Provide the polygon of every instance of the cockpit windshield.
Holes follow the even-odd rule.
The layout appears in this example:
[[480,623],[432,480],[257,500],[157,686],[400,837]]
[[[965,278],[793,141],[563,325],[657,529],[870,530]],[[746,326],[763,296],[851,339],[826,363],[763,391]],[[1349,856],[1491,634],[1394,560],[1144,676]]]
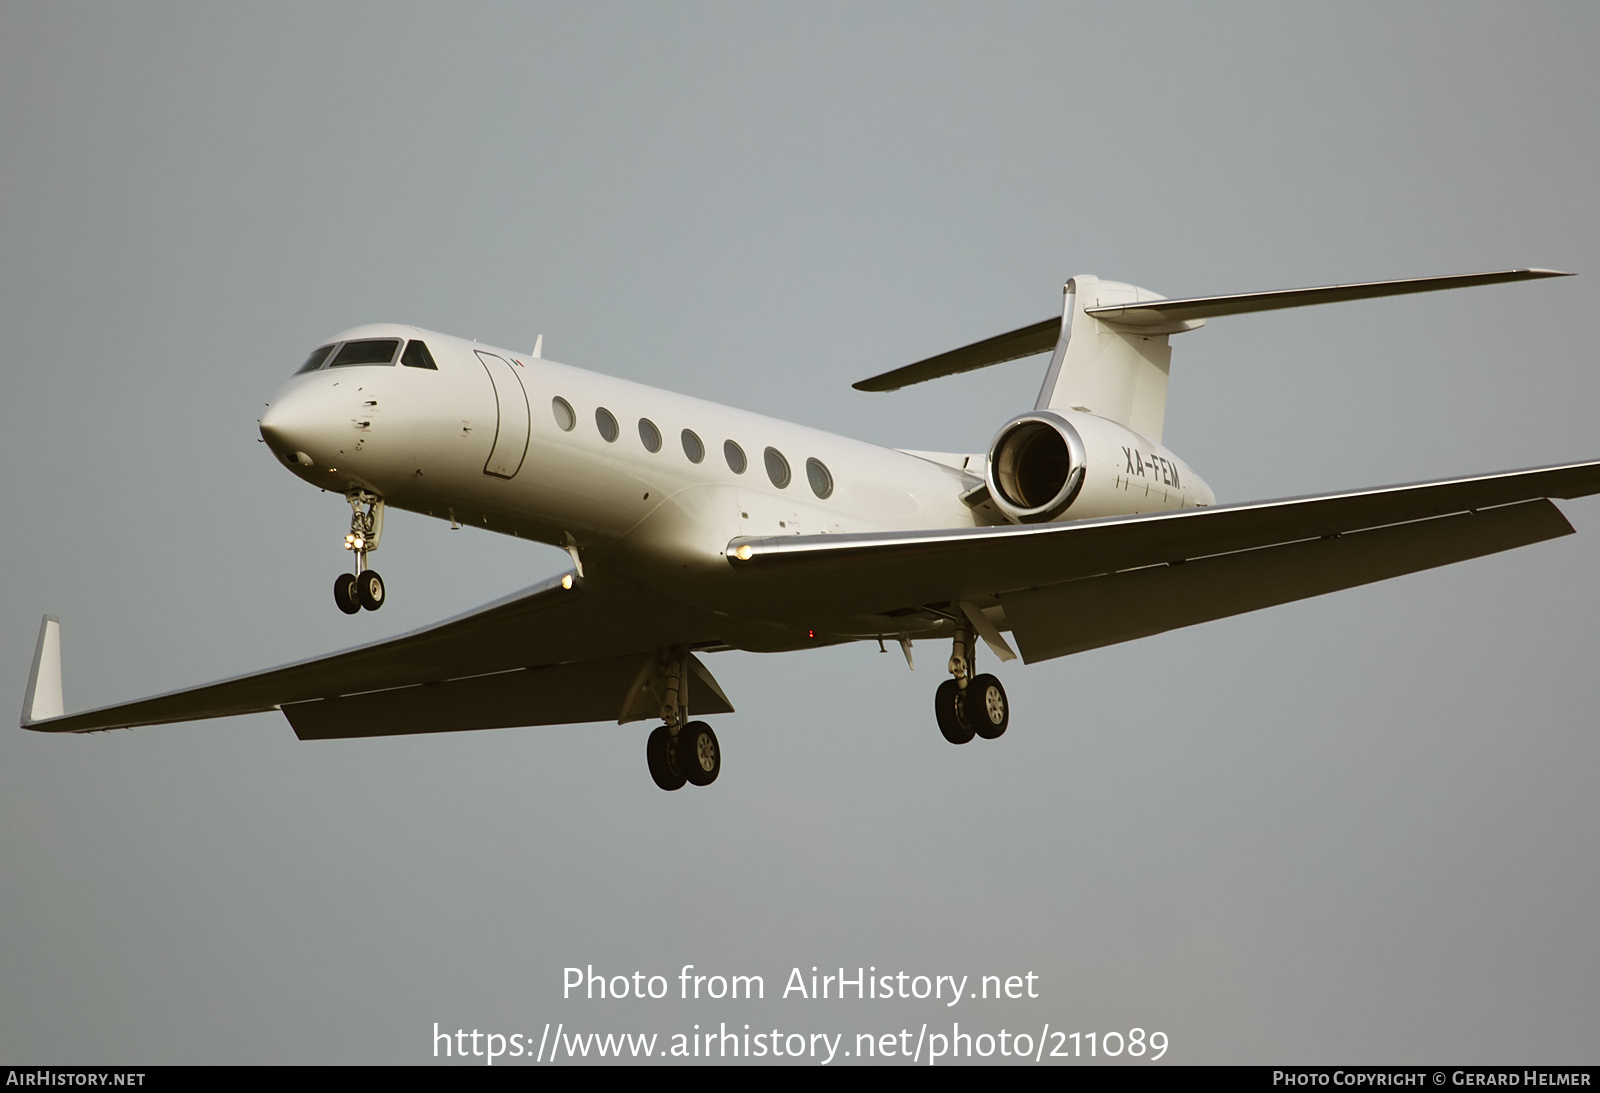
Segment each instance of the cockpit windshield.
[[400,339],[361,339],[344,343],[330,364],[331,368],[360,365],[389,365],[393,363],[400,346]]
[[[295,374],[305,374],[324,368],[364,365],[390,366],[394,364],[403,339],[380,338],[376,339],[362,339],[324,345],[313,352]],[[410,367],[434,370],[438,367],[423,341],[412,339],[407,344],[400,363]]]

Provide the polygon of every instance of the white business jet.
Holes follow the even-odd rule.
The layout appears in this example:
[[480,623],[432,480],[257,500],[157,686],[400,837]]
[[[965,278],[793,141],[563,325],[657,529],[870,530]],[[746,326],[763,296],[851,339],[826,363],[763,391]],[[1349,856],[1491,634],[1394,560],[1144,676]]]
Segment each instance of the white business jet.
[[350,614],[382,607],[386,585],[367,560],[380,544],[388,506],[566,548],[572,568],[537,586],[428,628],[284,667],[65,716],[57,619],[43,620],[21,722],[36,731],[80,732],[281,710],[301,740],[659,718],[646,743],[648,771],[663,790],[712,783],[722,766],[717,734],[697,717],[734,709],[701,655],[728,649],[774,652],[855,641],[898,642],[909,664],[914,640],[949,641],[948,677],[935,692],[936,724],[952,744],[1000,737],[1010,722],[1005,690],[995,675],[976,672],[978,653],[1036,662],[1563,536],[1574,530],[1550,500],[1600,493],[1600,461],[1318,496],[1219,506],[1202,478],[1161,443],[1172,336],[1231,314],[1563,275],[1527,269],[1179,300],[1086,275],[1066,282],[1063,315],[856,383],[858,390],[881,391],[1054,350],[1035,408],[1002,424],[986,454],[896,451],[587,371],[437,333],[398,325],[358,326],[318,347],[272,402],[259,431],[274,455],[307,484],[345,494],[353,511],[346,543],[354,564],[334,582],[335,603]]

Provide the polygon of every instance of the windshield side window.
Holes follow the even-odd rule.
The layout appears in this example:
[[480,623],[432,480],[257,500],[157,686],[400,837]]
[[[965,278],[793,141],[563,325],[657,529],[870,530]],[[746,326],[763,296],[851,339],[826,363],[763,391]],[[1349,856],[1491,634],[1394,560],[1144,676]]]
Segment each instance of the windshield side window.
[[335,344],[329,344],[321,347],[314,351],[302,366],[297,370],[296,375],[311,372],[320,368],[335,348]]
[[400,346],[400,339],[363,339],[344,343],[328,367],[339,367],[361,365],[389,365],[393,363]]
[[407,345],[401,359],[402,365],[410,367],[437,370],[437,366],[424,342],[417,340],[411,340]]

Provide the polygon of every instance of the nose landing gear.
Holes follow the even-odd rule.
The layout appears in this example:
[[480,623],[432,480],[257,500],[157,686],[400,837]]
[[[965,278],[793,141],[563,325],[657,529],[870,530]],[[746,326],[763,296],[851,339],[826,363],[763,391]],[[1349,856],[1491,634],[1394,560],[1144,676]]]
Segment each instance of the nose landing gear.
[[1009,723],[1009,707],[1004,689],[998,678],[989,674],[969,676],[975,662],[974,633],[965,624],[958,624],[948,667],[953,678],[940,683],[935,696],[935,715],[941,732],[951,744],[964,744],[972,740],[975,735],[985,739],[996,739],[1006,731]]
[[384,502],[382,498],[362,490],[354,490],[345,495],[352,509],[350,531],[345,538],[344,547],[356,553],[356,572],[342,574],[335,580],[334,595],[336,604],[345,614],[356,614],[363,608],[374,612],[381,607],[385,598],[385,588],[382,578],[376,571],[367,568],[367,554],[378,547],[383,525]]

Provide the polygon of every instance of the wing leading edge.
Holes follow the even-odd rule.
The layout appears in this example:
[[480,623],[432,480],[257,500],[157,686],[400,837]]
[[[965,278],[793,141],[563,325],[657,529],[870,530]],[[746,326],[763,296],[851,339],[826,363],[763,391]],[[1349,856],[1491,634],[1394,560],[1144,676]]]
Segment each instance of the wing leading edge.
[[1027,662],[1038,661],[1568,535],[1574,530],[1548,498],[1570,498],[1600,493],[1600,461],[1330,495],[1078,522],[879,535],[833,535],[735,540],[729,544],[729,561],[753,581],[768,580],[815,607],[825,603],[866,616],[894,616],[916,606],[966,602],[1001,608]]

